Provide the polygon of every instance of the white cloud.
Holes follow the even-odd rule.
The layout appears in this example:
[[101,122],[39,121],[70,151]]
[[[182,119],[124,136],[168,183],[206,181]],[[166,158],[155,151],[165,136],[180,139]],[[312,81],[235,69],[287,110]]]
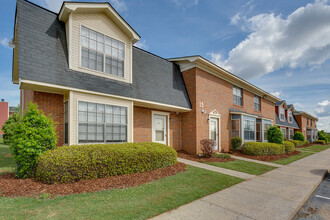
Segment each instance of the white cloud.
[[[64,0],[37,0],[37,4],[40,4],[48,9],[57,13],[58,13],[61,7]],[[122,0],[108,0],[110,3],[117,11],[122,12],[127,11],[127,7],[124,1]],[[98,0],[98,2],[105,2],[105,0]]]
[[235,14],[233,17],[230,18],[230,23],[234,25],[237,25],[239,22],[241,18],[240,17],[240,13]]
[[3,38],[0,40],[0,44],[4,47],[9,48],[8,44],[9,40],[8,38]]
[[148,49],[148,47],[145,40],[141,40],[137,42],[133,45],[140,48],[146,50]]
[[177,7],[183,9],[185,9],[192,6],[197,6],[199,2],[199,0],[172,0],[172,1],[175,5]]
[[298,102],[297,102],[293,104],[296,110],[298,108],[302,108],[305,106],[303,105]]
[[291,72],[286,72],[286,76],[288,77],[292,77],[293,75],[293,73]]
[[229,52],[228,59],[224,61],[223,67],[230,71],[247,79],[255,78],[282,68],[289,67],[293,69],[299,67],[320,65],[330,58],[330,7],[326,1],[317,1],[314,3],[308,4],[304,7],[299,8],[284,19],[281,15],[276,15],[273,13],[266,14],[261,14],[248,18],[236,15],[230,19],[232,23],[240,23],[242,27],[251,33],[234,48]]
[[318,130],[324,130],[328,132],[330,132],[330,117],[319,117],[318,119],[320,120],[317,122],[317,126]]
[[330,101],[328,100],[324,100],[326,101],[323,101],[317,104],[316,109],[315,107],[315,112],[317,116],[322,117],[330,116]]
[[211,61],[216,64],[220,66],[222,66],[224,60],[223,59],[222,53],[221,52],[217,53],[209,52],[211,53],[206,54],[211,57]]
[[282,94],[283,96],[282,91],[276,91],[274,92],[270,92],[270,94],[279,98],[281,98]]

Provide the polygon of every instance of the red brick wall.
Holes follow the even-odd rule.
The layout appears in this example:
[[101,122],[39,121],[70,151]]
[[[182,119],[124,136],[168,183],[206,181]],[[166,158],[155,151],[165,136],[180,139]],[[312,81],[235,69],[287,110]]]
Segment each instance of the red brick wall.
[[[152,142],[152,113],[153,109],[135,106],[134,107],[134,123],[133,136],[134,142]],[[169,145],[175,149],[176,150],[181,150],[181,115],[179,114],[174,113],[170,113],[170,118],[172,119],[170,122],[170,141]],[[157,111],[161,111],[159,110],[154,110]]]
[[0,100],[0,134],[4,134],[3,133],[1,130],[2,127],[4,123],[8,120],[9,114],[9,106],[8,102],[1,102]]
[[[232,84],[206,72],[198,68],[194,68],[183,73],[184,78],[193,107],[193,112],[183,114],[182,120],[182,148],[190,153],[200,153],[199,141],[203,139],[209,138],[209,125],[208,123],[209,113],[215,109],[220,113],[221,117],[220,121],[221,145],[221,150],[226,152],[230,150],[231,128],[231,123],[229,109],[236,109],[244,111],[251,114],[257,114],[275,120],[275,104],[265,99],[261,98],[261,111],[254,111],[254,94],[243,89],[243,106],[237,106],[233,105],[233,86]],[[184,125],[192,122],[191,126],[184,127]],[[200,107],[200,102],[203,102],[204,108]],[[206,110],[207,113],[202,113],[202,110]],[[194,119],[196,119],[196,125],[194,125]],[[186,114],[190,117],[185,117]],[[186,142],[188,139],[188,145]]]
[[[32,91],[28,92],[24,91],[24,103],[25,107],[28,102],[28,101],[32,101],[36,103],[37,104],[39,109],[43,111],[46,115],[51,117],[55,123],[56,132],[58,136],[58,140],[57,145],[61,147],[64,143],[64,97],[63,95],[50,93]],[[33,94],[30,93],[33,92]],[[32,99],[30,98],[33,97]]]
[[33,102],[34,98],[34,91],[29,90],[25,90],[21,89],[20,94],[20,102],[21,110],[23,110],[22,113],[25,110],[29,102]]

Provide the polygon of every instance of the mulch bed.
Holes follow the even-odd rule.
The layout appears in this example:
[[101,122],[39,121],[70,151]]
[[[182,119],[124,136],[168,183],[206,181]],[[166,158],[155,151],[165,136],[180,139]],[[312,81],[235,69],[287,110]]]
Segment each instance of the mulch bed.
[[202,158],[197,155],[192,155],[184,151],[178,151],[177,153],[178,157],[182,157],[181,158],[190,160],[198,162],[225,162],[232,161],[236,160],[234,158],[226,159],[222,159],[214,157],[208,158]]
[[[309,147],[315,145],[323,145],[323,144],[317,144],[309,143],[311,144],[300,146],[295,146],[295,148],[304,148]],[[324,146],[325,145],[327,144],[324,144]]]
[[0,196],[12,197],[21,196],[25,196],[38,197],[44,194],[49,194],[53,197],[57,195],[62,195],[75,194],[107,190],[115,188],[121,188],[132,187],[147,183],[156,180],[182,172],[186,170],[186,165],[182,163],[177,163],[177,164],[161,169],[159,169],[143,173],[136,173],[127,175],[111,177],[102,178],[93,180],[82,180],[78,182],[65,184],[55,184],[51,185],[40,182],[33,179],[19,179],[14,177],[14,173],[10,173],[2,175],[0,175]]
[[300,154],[302,152],[298,151],[294,151],[294,152],[281,155],[275,155],[257,156],[252,156],[243,154],[241,150],[238,150],[234,152],[230,152],[230,154],[231,154],[242,157],[258,160],[265,161],[273,161],[281,159],[290,157],[296,155]]

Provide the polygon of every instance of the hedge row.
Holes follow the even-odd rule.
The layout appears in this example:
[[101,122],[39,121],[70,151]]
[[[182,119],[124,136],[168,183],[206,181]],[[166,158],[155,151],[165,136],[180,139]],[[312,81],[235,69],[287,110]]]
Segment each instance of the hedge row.
[[304,145],[304,142],[303,141],[295,140],[289,140],[289,142],[291,142],[296,146],[294,147],[299,147]]
[[261,155],[276,155],[285,154],[285,149],[284,145],[277,144],[273,143],[257,142],[246,142],[242,147],[242,153],[248,155],[254,156]]
[[295,151],[295,147],[294,143],[293,143],[289,141],[283,141],[283,143],[285,147],[285,151],[286,153],[290,153]]
[[59,147],[55,149],[46,152],[38,158],[35,175],[37,179],[47,183],[66,183],[78,181],[82,179],[95,179],[110,176],[114,176],[148,171],[169,166],[177,163],[177,154],[175,150],[168,146],[156,143],[124,143],[122,144],[106,144],[84,145]]
[[326,141],[324,140],[316,140],[312,142],[315,144],[326,144]]

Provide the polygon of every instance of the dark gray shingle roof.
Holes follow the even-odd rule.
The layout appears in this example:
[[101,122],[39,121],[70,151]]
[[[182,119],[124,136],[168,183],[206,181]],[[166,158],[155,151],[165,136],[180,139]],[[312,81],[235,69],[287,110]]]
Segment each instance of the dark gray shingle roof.
[[279,106],[283,104],[282,103],[286,100],[282,100],[277,102],[276,101],[275,106]]
[[18,53],[18,60],[19,78],[53,84],[109,94],[150,101],[187,108],[191,108],[190,102],[179,66],[167,60],[137,48],[133,47],[133,83],[129,84],[93,75],[71,70],[68,67],[68,55],[65,28],[64,23],[59,21],[57,15],[51,12],[24,0],[18,0],[16,16],[18,40],[17,39]]
[[280,120],[277,114],[275,114],[276,116],[276,125],[288,127],[290,127],[294,128],[299,129],[299,126],[294,116],[293,117],[293,123],[289,123],[286,117],[285,116],[285,121],[280,121]]

